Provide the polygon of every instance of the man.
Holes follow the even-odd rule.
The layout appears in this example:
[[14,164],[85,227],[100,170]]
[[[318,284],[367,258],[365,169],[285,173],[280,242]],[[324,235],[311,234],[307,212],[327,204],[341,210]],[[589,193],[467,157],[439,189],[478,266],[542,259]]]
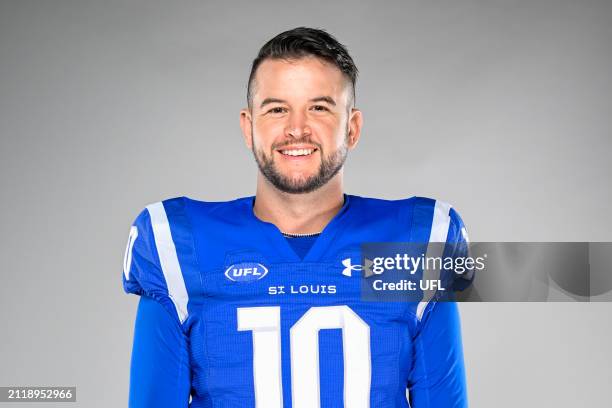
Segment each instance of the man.
[[445,250],[455,255],[467,238],[460,216],[445,203],[418,197],[393,201],[360,197],[343,193],[343,166],[348,152],[358,144],[362,126],[362,113],[354,107],[357,68],[344,46],[323,30],[300,27],[280,34],[263,46],[254,62],[248,85],[248,106],[239,113],[246,146],[251,150],[259,168],[256,195],[227,202],[203,202],[180,196],[147,206],[133,223],[125,256],[123,282],[125,291],[141,295],[136,321],[130,379],[129,407],[378,407],[467,407],[464,370],[458,314],[455,302],[435,302],[431,298],[417,302],[365,302],[361,297],[360,244],[364,242],[446,242]]

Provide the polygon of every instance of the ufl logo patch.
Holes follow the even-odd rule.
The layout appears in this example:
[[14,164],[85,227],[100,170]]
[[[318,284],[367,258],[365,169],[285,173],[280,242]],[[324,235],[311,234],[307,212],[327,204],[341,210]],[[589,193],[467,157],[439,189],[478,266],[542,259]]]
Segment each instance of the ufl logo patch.
[[268,274],[268,270],[263,264],[251,262],[241,262],[243,263],[234,264],[228,267],[225,272],[225,275],[228,280],[235,282],[253,282],[259,280],[263,278]]

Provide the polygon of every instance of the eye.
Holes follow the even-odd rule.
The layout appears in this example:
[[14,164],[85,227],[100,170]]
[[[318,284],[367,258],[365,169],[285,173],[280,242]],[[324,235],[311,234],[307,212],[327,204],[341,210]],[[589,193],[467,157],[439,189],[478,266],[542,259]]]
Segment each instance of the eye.
[[314,105],[312,108],[313,110],[321,112],[325,111],[329,111],[328,110],[325,106],[321,105]]
[[283,107],[274,107],[267,112],[270,113],[284,113],[285,110],[287,110]]

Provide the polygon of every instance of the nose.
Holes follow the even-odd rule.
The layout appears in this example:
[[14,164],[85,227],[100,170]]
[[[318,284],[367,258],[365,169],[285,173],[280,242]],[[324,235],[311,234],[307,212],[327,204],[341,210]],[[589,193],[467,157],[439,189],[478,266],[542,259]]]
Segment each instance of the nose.
[[300,112],[293,112],[289,115],[289,119],[285,131],[286,136],[295,139],[300,139],[310,135],[311,131],[306,117],[307,116]]

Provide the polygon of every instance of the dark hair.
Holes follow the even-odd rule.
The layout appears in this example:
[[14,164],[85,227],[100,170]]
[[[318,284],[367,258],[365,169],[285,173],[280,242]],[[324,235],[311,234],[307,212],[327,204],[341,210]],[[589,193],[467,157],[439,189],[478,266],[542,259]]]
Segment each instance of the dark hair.
[[263,45],[253,63],[247,87],[247,100],[249,108],[252,108],[252,86],[257,69],[265,59],[297,59],[310,56],[318,57],[334,65],[341,70],[350,81],[352,87],[351,94],[352,104],[355,100],[355,86],[358,74],[358,70],[346,47],[324,30],[305,27],[298,27],[293,29],[280,33]]

